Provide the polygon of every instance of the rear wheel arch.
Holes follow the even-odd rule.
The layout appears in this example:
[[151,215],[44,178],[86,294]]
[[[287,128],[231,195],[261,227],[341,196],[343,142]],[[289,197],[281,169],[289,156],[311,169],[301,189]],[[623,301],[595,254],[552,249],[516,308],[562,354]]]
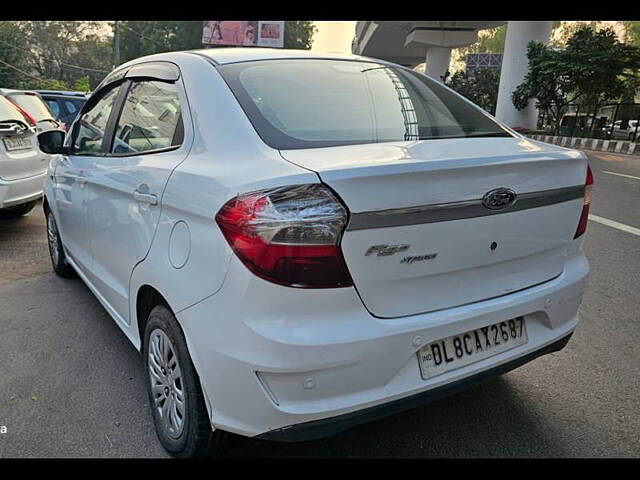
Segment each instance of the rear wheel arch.
[[[149,322],[149,317],[156,314],[159,309],[155,307],[161,306],[166,309],[172,318],[169,322],[172,326],[168,329],[176,332],[183,340],[182,351],[186,353],[188,363],[192,369],[191,377],[195,383],[194,387],[197,391],[200,412],[197,423],[197,434],[192,434],[192,438],[186,441],[190,444],[197,440],[198,447],[194,449],[193,445],[187,449],[197,456],[203,455],[206,451],[213,452],[226,449],[230,440],[230,435],[226,432],[218,430],[211,432],[211,405],[201,385],[198,371],[193,359],[185,333],[173,310],[163,295],[151,285],[145,284],[138,289],[136,300],[136,311],[137,327],[140,337],[140,350],[145,366],[149,354],[145,336],[146,330],[151,330],[156,326],[157,318],[153,318],[151,326]],[[175,452],[170,449],[171,455],[184,456],[184,452]],[[166,449],[168,448],[159,431],[161,442]],[[188,366],[184,364],[180,366],[186,374]],[[150,404],[154,403],[150,397]],[[164,317],[168,318],[165,312]]]
[[149,285],[145,284],[138,289],[136,300],[136,317],[137,325],[140,341],[140,350],[142,350],[142,345],[144,341],[144,334],[149,315],[155,306],[162,305],[164,306],[175,315],[175,313],[163,295],[155,288]]

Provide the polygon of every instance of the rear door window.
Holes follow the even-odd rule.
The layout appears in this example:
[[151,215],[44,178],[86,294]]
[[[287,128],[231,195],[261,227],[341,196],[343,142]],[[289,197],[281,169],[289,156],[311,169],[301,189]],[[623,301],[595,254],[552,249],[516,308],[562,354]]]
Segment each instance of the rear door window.
[[181,135],[182,129],[181,109],[177,90],[175,84],[159,81],[144,80],[134,82],[128,93],[119,119],[116,126],[114,139],[111,151],[113,154],[127,155],[144,152],[161,150],[180,145],[182,141]]
[[59,119],[63,117],[60,107],[57,100],[56,99],[52,99],[50,100],[46,100],[46,102],[49,108],[55,116],[55,117]]
[[65,100],[64,104],[67,111],[72,118],[76,115],[79,109],[79,108],[74,102],[67,100]]

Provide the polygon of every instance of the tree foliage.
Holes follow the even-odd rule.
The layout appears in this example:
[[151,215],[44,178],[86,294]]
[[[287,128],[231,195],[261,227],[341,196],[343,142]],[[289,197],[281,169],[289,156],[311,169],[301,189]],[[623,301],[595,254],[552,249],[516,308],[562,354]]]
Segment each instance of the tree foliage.
[[[94,88],[115,65],[143,56],[162,52],[203,48],[201,43],[203,22],[197,21],[118,21],[120,56],[116,58],[114,40],[115,22],[62,21],[0,21],[0,87],[30,89],[66,89],[75,88],[83,90]],[[284,48],[310,49],[316,28],[312,21],[285,21]]]
[[317,32],[317,28],[312,21],[285,21],[284,40],[284,48],[297,49],[305,49],[307,50],[311,48],[313,41],[313,35]]
[[473,75],[467,75],[464,71],[459,71],[452,75],[447,81],[447,85],[491,114],[495,114],[500,75],[500,71],[486,68],[476,70]]
[[73,86],[73,90],[87,92],[91,90],[90,81],[89,76],[85,76],[78,78],[75,82]]
[[163,52],[196,49],[201,47],[203,22],[199,21],[122,21],[118,24],[120,35],[120,64],[142,56]]
[[567,44],[570,38],[579,30],[586,27],[590,27],[594,29],[602,28],[602,22],[594,21],[574,21],[572,22],[554,22],[554,29],[552,26],[551,42],[552,46],[559,48],[564,48]]
[[109,39],[97,34],[102,25],[101,22],[47,21],[28,21],[0,22],[0,58],[19,70],[3,65],[0,69],[1,87],[33,89],[42,88],[70,88],[79,77],[88,76],[91,85],[97,84],[111,68],[110,60],[112,48]]
[[548,113],[558,129],[563,109],[569,104],[578,103],[593,105],[595,109],[605,102],[617,100],[624,96],[637,80],[640,67],[640,50],[636,47],[620,43],[611,27],[597,30],[591,25],[579,25],[567,41],[565,48],[557,48],[536,42],[529,42],[527,54],[530,68],[523,81],[512,94],[513,105],[518,109],[524,109],[532,98],[536,98],[538,108]]
[[[17,22],[0,21],[0,60],[16,67],[22,70],[28,69],[27,58],[24,51],[12,46],[20,45],[23,37],[23,34]],[[24,75],[19,74],[16,70],[12,69],[4,64],[0,64],[0,86],[3,87],[21,86]]]
[[640,21],[624,21],[623,24],[625,31],[625,37],[626,35],[625,43],[636,46],[640,47]]

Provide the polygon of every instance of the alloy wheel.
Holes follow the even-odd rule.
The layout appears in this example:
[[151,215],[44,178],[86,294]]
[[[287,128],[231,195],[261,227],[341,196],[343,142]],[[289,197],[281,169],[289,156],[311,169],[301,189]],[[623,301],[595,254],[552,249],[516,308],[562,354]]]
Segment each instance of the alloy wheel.
[[171,341],[164,331],[160,329],[156,329],[151,332],[149,341],[148,362],[149,377],[153,396],[153,406],[160,420],[159,425],[169,437],[175,439],[179,438],[184,429],[186,416],[186,405],[182,375],[175,348]]
[[50,254],[54,264],[57,265],[59,261],[59,236],[53,215],[50,211],[47,218],[47,229],[48,243]]

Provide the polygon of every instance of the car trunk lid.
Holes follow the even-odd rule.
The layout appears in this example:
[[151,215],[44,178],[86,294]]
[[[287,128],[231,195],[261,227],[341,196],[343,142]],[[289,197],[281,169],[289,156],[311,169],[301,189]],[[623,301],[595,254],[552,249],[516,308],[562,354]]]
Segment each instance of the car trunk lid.
[[[357,290],[368,310],[377,317],[392,318],[454,307],[503,295],[547,281],[560,274],[581,213],[587,163],[583,153],[519,138],[444,139],[413,142],[400,142],[282,151],[283,158],[313,171],[340,196],[350,211],[350,220],[341,242],[343,254]],[[509,203],[509,191],[515,192],[515,202],[505,208],[487,209],[491,199]],[[497,194],[482,202],[483,197],[497,189]]]

